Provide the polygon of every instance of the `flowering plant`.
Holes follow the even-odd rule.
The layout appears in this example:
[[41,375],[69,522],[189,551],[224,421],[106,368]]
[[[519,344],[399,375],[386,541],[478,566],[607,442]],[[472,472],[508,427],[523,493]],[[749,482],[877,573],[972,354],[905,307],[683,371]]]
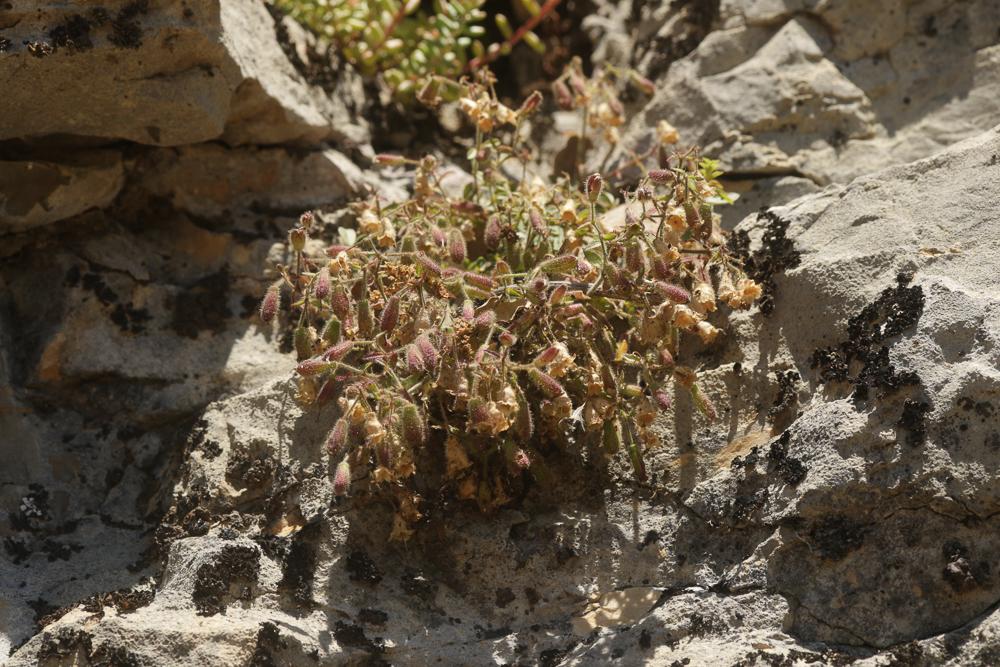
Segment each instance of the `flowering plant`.
[[590,447],[609,456],[624,452],[639,480],[646,478],[645,453],[658,442],[650,427],[658,411],[668,410],[675,390],[689,391],[697,408],[712,419],[716,411],[698,385],[696,371],[678,362],[679,345],[686,335],[711,344],[721,333],[708,319],[720,302],[734,308],[747,308],[761,293],[727,251],[713,206],[726,198],[713,162],[700,160],[696,149],[673,152],[660,167],[647,172],[634,188],[613,194],[597,172],[580,183],[566,176],[550,186],[531,175],[521,123],[540,107],[537,93],[515,110],[497,100],[488,76],[462,82],[461,107],[476,126],[476,143],[469,152],[473,178],[460,198],[448,195],[438,179],[436,159],[381,155],[379,163],[414,167],[413,197],[387,206],[375,197],[355,204],[356,236],[317,255],[305,251],[315,221],[307,213],[289,235],[295,259],[265,295],[260,314],[269,323],[284,305],[294,327],[299,401],[308,405],[335,405],[340,415],[324,443],[334,467],[334,493],[388,493],[397,509],[393,538],[408,539],[421,515],[421,493],[436,483],[488,510],[507,504],[525,475],[540,475],[551,451]]

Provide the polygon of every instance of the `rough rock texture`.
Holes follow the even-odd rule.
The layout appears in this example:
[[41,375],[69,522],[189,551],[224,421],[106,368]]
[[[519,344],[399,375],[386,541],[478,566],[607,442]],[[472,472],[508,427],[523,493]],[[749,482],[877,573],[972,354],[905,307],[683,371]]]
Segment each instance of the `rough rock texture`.
[[[931,158],[818,189],[888,163],[911,160],[986,127],[996,104],[996,8],[989,2],[860,3],[723,2],[625,3],[587,23],[594,33],[639,20],[640,49],[620,32],[601,40],[595,59],[630,54],[676,94],[657,93],[643,124],[663,113],[746,177],[752,206],[807,195],[742,222],[732,240],[769,294],[758,310],[732,315],[725,343],[684,353],[702,372],[723,419],[705,425],[679,394],[647,487],[632,484],[625,460],[590,469],[569,457],[551,487],[536,486],[508,509],[487,517],[452,499],[427,494],[426,521],[409,544],[389,543],[390,509],[332,498],[329,462],[321,445],[333,411],[302,413],[290,388],[290,341],[253,319],[271,262],[287,260],[284,233],[303,208],[318,207],[322,235],[333,236],[347,200],[369,186],[396,198],[400,183],[370,172],[358,81],[346,70],[308,67],[315,50],[293,24],[275,19],[257,2],[28,3],[0,7],[0,107],[0,317],[0,654],[8,665],[313,665],[318,664],[993,665],[1000,662],[1000,296],[998,292],[1000,129],[988,132]],[[840,124],[852,133],[836,151],[825,137]],[[685,118],[680,101],[703,111]],[[797,113],[801,128],[780,125]]]
[[[637,65],[656,81],[657,92],[623,134],[626,145],[645,143],[658,120],[666,118],[677,127],[685,144],[700,144],[706,154],[720,158],[730,175],[743,179],[732,187],[751,191],[752,206],[738,206],[726,219],[733,225],[761,204],[761,193],[773,205],[832,182],[843,182],[886,166],[916,160],[993,127],[1000,111],[1000,4],[989,0],[940,0],[871,2],[867,0],[726,0],[710,2],[645,3],[636,1],[613,4],[587,23],[601,44],[594,57]],[[798,181],[785,195],[773,196],[772,177]]]
[[276,37],[275,21],[260,0],[112,0],[100,3],[38,2],[34,0],[10,0],[0,15],[0,35],[6,46],[0,50],[0,87],[4,92],[0,139],[70,135],[169,146],[219,139],[231,144],[307,143],[330,139],[357,144],[367,139],[367,128],[356,113],[363,99],[357,79],[340,86],[336,97],[309,82],[295,66],[303,61],[289,59]]
[[[622,460],[613,462],[605,478],[570,462],[553,488],[537,488],[511,508],[488,518],[446,499],[428,501],[428,521],[406,546],[388,542],[390,510],[333,499],[323,437],[335,414],[304,412],[294,403],[285,357],[263,343],[268,332],[242,324],[233,337],[234,351],[216,372],[224,376],[249,359],[248,345],[260,353],[231,396],[211,404],[172,453],[177,465],[169,511],[155,533],[166,567],[138,605],[112,599],[84,604],[49,624],[16,652],[9,665],[32,665],[41,656],[116,656],[117,664],[608,664],[842,664],[995,664],[1000,630],[998,552],[1000,349],[1000,302],[994,284],[998,235],[994,190],[1000,171],[1000,129],[927,160],[877,173],[746,219],[733,239],[760,278],[772,284],[773,306],[733,316],[733,334],[722,349],[688,351],[704,370],[723,417],[717,426],[704,425],[677,396],[677,423],[656,455],[653,487],[633,487]],[[104,512],[136,500],[117,498],[113,486]]]

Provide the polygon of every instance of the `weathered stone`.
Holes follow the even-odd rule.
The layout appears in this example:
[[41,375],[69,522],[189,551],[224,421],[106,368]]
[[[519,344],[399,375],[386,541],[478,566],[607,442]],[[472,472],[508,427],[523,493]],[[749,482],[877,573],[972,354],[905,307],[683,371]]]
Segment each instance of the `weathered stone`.
[[112,0],[99,6],[17,0],[4,10],[0,32],[6,46],[0,53],[0,87],[4,94],[0,139],[74,135],[168,146],[220,139],[232,144],[310,143],[329,139],[352,145],[366,141],[367,129],[354,114],[361,101],[360,82],[346,77],[335,96],[304,80],[275,38],[275,21],[260,0],[193,0],[183,3],[164,3],[141,0]]
[[0,197],[0,234],[17,232],[70,217],[91,209],[107,206],[119,192],[124,182],[124,172],[121,154],[115,151],[94,150],[76,154],[70,158],[50,160],[0,161],[0,183],[4,184]]

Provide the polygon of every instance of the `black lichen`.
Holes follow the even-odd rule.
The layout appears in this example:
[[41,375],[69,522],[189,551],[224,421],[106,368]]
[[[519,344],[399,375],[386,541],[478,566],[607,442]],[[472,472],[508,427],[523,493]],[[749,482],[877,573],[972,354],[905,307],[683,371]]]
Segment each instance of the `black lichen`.
[[758,302],[761,312],[766,316],[774,312],[777,289],[775,278],[786,270],[797,267],[801,258],[792,241],[787,238],[787,229],[790,223],[770,210],[762,209],[758,214],[758,219],[763,218],[767,223],[763,236],[760,249],[751,253],[749,235],[744,231],[738,231],[730,237],[729,248],[736,255],[742,257],[747,275],[761,285],[764,293]]
[[[919,377],[911,371],[897,371],[889,359],[888,341],[916,324],[923,312],[924,296],[921,286],[908,286],[913,277],[908,274],[899,274],[897,284],[884,290],[876,300],[866,306],[848,321],[846,340],[837,345],[815,350],[811,362],[812,368],[819,370],[820,378],[825,382],[850,382],[854,389],[853,398],[859,402],[868,400],[874,389],[876,398],[883,398],[907,386],[919,386]],[[850,377],[852,365],[861,367],[853,379]]]
[[345,560],[345,568],[348,572],[351,580],[371,584],[378,584],[382,579],[383,575],[381,571],[364,550],[353,550]]
[[791,437],[790,431],[784,431],[771,445],[768,451],[767,456],[771,469],[780,476],[785,483],[793,486],[799,484],[806,477],[807,469],[801,461],[788,455],[788,451]]
[[231,545],[224,548],[208,562],[201,565],[196,572],[195,587],[192,595],[198,614],[208,616],[225,612],[230,596],[231,586],[241,586],[242,590],[235,596],[239,599],[249,599],[257,582],[260,569],[260,551],[256,546],[242,545]]
[[826,560],[837,561],[841,560],[849,554],[862,546],[867,532],[866,526],[844,515],[835,515],[823,519],[814,524],[809,532],[810,541],[817,553]]

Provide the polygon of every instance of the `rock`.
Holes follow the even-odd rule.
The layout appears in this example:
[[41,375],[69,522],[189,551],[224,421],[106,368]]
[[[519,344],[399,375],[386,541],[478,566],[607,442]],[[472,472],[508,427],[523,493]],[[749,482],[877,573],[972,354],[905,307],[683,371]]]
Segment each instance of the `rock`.
[[[275,22],[261,0],[194,0],[184,3],[151,3],[146,0],[112,0],[97,8],[57,2],[17,3],[6,9],[0,34],[7,46],[0,53],[0,86],[5,92],[4,123],[0,124],[0,139],[65,136],[126,140],[142,144],[173,146],[220,139],[232,145],[254,144],[307,143],[330,140],[353,145],[367,141],[367,128],[355,114],[364,101],[359,79],[344,73],[334,95],[306,81],[275,38]],[[289,52],[297,53],[295,45],[289,42]]]
[[118,151],[96,150],[78,153],[67,159],[15,161],[0,161],[0,182],[4,182],[4,192],[0,194],[0,234],[23,231],[30,228],[68,218],[91,209],[104,207],[111,203],[125,182],[122,156]]
[[[659,9],[617,10],[613,15],[646,31],[662,28],[667,43],[683,43],[685,48],[648,48],[658,42],[639,39],[631,61],[656,79],[657,93],[623,134],[623,144],[640,149],[650,141],[656,122],[665,118],[678,128],[683,145],[699,144],[706,155],[722,158],[723,169],[744,180],[789,176],[808,179],[816,184],[845,183],[864,173],[925,157],[949,145],[991,128],[1000,108],[1000,37],[995,28],[1000,22],[1000,6],[986,0],[957,4],[941,0],[916,4],[900,1],[874,4],[861,1],[827,3],[726,0],[715,15],[708,9],[695,20],[691,3],[674,3]],[[727,216],[728,227],[741,219],[737,213]],[[628,34],[627,28],[617,28],[614,34]],[[771,198],[771,205],[787,200]]]
[[[284,664],[389,662],[393,664],[463,663],[622,664],[887,664],[993,664],[1000,632],[997,505],[999,485],[1000,299],[995,287],[1000,226],[994,223],[995,183],[1000,170],[1000,127],[934,157],[827,188],[743,221],[734,235],[752,273],[770,286],[769,306],[732,315],[729,340],[717,348],[687,350],[722,418],[706,424],[680,393],[648,468],[656,473],[656,493],[631,485],[625,459],[612,460],[606,480],[595,480],[591,470],[564,460],[551,486],[536,485],[521,502],[486,517],[456,501],[427,505],[428,518],[404,549],[388,541],[393,510],[363,498],[334,499],[324,438],[337,414],[332,409],[304,412],[294,401],[290,357],[263,346],[256,373],[201,411],[163,484],[174,484],[156,535],[165,562],[153,595],[126,612],[114,601],[76,606],[36,632],[23,624],[7,632],[17,649],[8,664],[28,666],[49,655],[124,656],[138,664],[221,665],[268,659]],[[19,489],[24,526],[13,533],[37,572],[48,517],[68,511],[36,489]],[[180,369],[144,364],[167,384],[182,382]],[[155,472],[158,458],[128,439],[124,445]],[[32,588],[8,602],[23,610],[39,591]],[[104,248],[105,265],[129,266]],[[220,368],[248,359],[236,349]],[[182,346],[168,352],[183,364]],[[142,264],[126,270],[136,281]],[[109,494],[107,504],[130,505]],[[101,377],[96,368],[79,377]]]

